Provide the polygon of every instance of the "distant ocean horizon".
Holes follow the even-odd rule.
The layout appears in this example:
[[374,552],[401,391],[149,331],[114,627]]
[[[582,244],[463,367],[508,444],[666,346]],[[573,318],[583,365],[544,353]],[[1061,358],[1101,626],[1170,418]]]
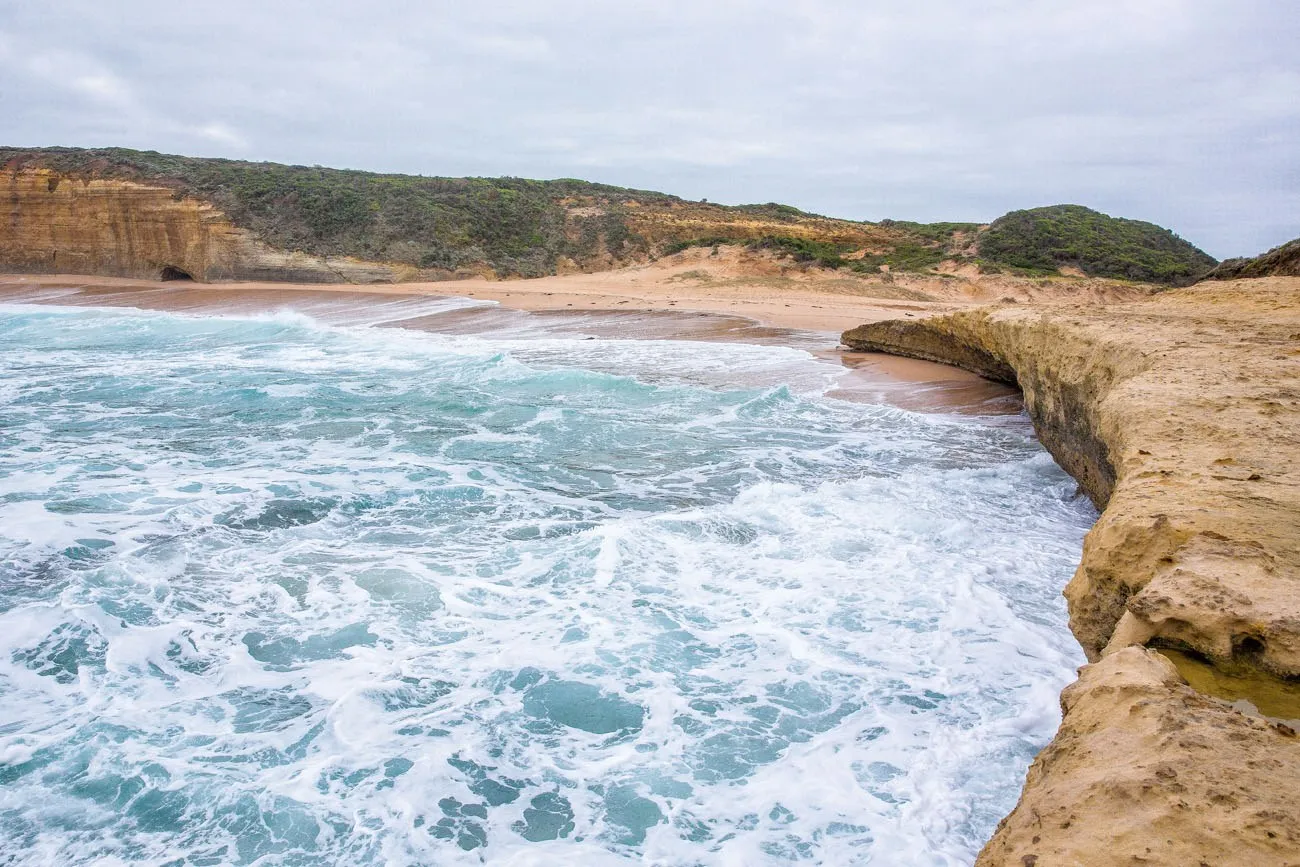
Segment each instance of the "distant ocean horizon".
[[830,397],[845,372],[794,346],[538,333],[448,334],[328,322],[293,311],[240,315],[24,304],[0,304],[0,838],[8,864],[306,865],[345,864],[967,865],[1017,798],[1027,766],[1058,725],[1057,695],[1083,661],[1060,595],[1096,513],[1020,420],[923,413]]

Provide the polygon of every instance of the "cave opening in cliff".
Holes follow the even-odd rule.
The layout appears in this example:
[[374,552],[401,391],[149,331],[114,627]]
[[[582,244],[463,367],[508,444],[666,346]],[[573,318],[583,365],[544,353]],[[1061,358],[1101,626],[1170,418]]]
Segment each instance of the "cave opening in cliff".
[[161,269],[160,278],[161,281],[188,281],[192,282],[194,279],[192,275],[184,270],[175,266],[167,265]]

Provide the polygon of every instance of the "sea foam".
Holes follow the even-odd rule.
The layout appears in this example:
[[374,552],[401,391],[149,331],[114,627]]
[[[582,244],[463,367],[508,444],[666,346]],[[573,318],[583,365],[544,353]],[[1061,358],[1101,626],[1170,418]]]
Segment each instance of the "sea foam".
[[375,327],[326,325],[296,314],[237,318],[27,306],[0,307],[0,835],[11,863],[576,865],[967,864],[1016,797],[1026,766],[1057,725],[1056,695],[1081,661],[1058,596],[1094,514],[1022,424],[1001,425],[825,399],[836,370],[795,349],[710,343],[436,335]]

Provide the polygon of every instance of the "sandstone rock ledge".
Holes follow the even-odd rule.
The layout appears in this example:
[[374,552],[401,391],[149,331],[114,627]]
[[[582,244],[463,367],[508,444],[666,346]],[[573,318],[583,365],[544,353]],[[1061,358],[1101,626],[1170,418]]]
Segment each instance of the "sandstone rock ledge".
[[1170,658],[1213,669],[1213,683],[1237,684],[1227,699],[1246,698],[1271,717],[1300,718],[1300,278],[1267,278],[1202,284],[1138,302],[1104,306],[1005,306],[980,308],[922,320],[881,322],[847,331],[842,341],[852,348],[941,361],[1019,385],[1042,442],[1103,512],[1084,544],[1082,562],[1066,589],[1072,628],[1092,662],[1062,695],[1063,727],[1031,767],[1020,802],[983,851],[979,865],[1300,865],[1300,741],[1291,725],[1247,713],[1190,688]]

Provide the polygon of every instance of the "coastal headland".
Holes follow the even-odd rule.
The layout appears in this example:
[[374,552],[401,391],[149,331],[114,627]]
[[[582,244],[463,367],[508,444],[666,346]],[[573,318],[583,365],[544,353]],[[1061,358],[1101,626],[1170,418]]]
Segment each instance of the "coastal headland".
[[[581,328],[607,327],[625,335],[787,340],[796,328],[826,333],[849,321],[870,322],[844,332],[843,343],[877,366],[882,353],[952,366],[1020,389],[1041,440],[1102,512],[1067,591],[1074,633],[1092,661],[1062,696],[1063,727],[1031,767],[1021,801],[982,853],[980,864],[1293,864],[1300,841],[1300,737],[1300,543],[1294,531],[1300,524],[1300,278],[1276,277],[1200,284],[1153,294],[1133,286],[1126,301],[1088,295],[1073,303],[1040,287],[1043,297],[1015,302],[927,301],[852,295],[814,279],[744,277],[739,254],[725,249],[615,272],[517,281],[477,280],[359,287],[283,284],[182,284],[95,277],[12,275],[0,279],[3,296],[17,300],[73,290],[59,302],[187,310],[262,310],[332,302],[359,308],[405,299],[456,295],[495,302],[464,314],[582,317]],[[935,366],[887,373],[923,382],[948,380],[928,408],[948,409],[977,388],[975,376],[961,382]]]
[[1030,769],[1020,804],[1001,824],[979,859],[979,865],[1300,864],[1300,741],[1295,730],[1300,712],[1300,310],[1300,278],[1267,278],[1198,284],[1134,302],[1106,305],[997,305],[914,320],[881,321],[846,331],[842,340],[850,347],[948,363],[1021,387],[1040,439],[1102,511],[1067,591],[1073,630],[1092,662],[1062,695],[1063,725]]
[[[536,314],[582,314],[611,334],[781,340],[781,328],[837,334],[850,349],[941,363],[1020,389],[1042,442],[1102,512],[1067,591],[1073,631],[1092,662],[1062,695],[1063,726],[1031,767],[1021,799],[980,855],[980,865],[1297,865],[1300,857],[1300,509],[1300,284],[1292,244],[1254,262],[1226,262],[1206,282],[1185,286],[1215,262],[1165,230],[1067,205],[1013,213],[989,225],[840,222],[777,205],[726,207],[574,181],[431,179],[181,158],[136,152],[2,152],[10,216],[0,235],[0,290],[5,299],[201,310],[263,310],[338,299],[358,306],[419,297],[460,297]],[[1051,245],[1076,228],[1099,243],[1085,250]],[[650,325],[644,311],[677,316]],[[978,388],[969,375],[956,390]]]

